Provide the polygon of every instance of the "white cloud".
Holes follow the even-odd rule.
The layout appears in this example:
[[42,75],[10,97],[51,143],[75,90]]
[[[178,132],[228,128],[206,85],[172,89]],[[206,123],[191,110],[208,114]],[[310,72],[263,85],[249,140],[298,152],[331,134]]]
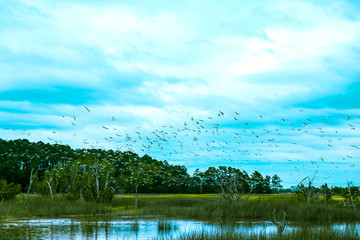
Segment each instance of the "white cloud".
[[[90,88],[98,93],[98,103],[89,104],[90,113],[83,106],[66,104],[36,104],[29,102],[1,101],[0,107],[5,110],[0,113],[3,120],[42,126],[53,125],[58,128],[56,138],[60,141],[78,146],[86,146],[84,139],[95,146],[112,147],[127,147],[113,141],[124,140],[124,133],[136,137],[135,130],[149,136],[153,130],[172,127],[182,129],[191,116],[195,119],[213,117],[222,124],[233,124],[234,111],[241,111],[241,126],[230,126],[227,133],[215,139],[220,143],[233,141],[231,133],[241,130],[245,121],[255,123],[249,128],[257,132],[265,128],[279,128],[284,136],[278,137],[275,132],[263,137],[266,143],[272,137],[279,139],[279,149],[260,144],[251,134],[244,134],[241,150],[248,149],[255,162],[269,162],[276,166],[290,157],[303,163],[296,165],[299,169],[307,168],[316,171],[316,166],[308,161],[324,154],[329,154],[328,162],[341,162],[340,157],[349,154],[358,157],[356,149],[348,147],[359,138],[347,125],[340,121],[324,127],[319,119],[316,124],[328,132],[340,131],[343,141],[337,141],[336,149],[330,152],[316,130],[309,127],[309,134],[292,130],[278,122],[281,117],[294,122],[303,121],[305,116],[317,117],[328,114],[359,114],[358,109],[342,111],[330,108],[318,110],[306,109],[305,115],[292,105],[298,102],[340,92],[355,79],[358,54],[360,33],[359,14],[341,1],[324,5],[302,1],[279,1],[271,2],[259,1],[248,3],[227,1],[219,3],[206,3],[207,7],[203,8],[204,2],[179,2],[175,7],[165,2],[155,7],[153,3],[133,5],[116,2],[104,2],[99,5],[87,2],[59,2],[54,4],[44,1],[18,1],[21,6],[9,14],[14,23],[2,27],[0,42],[4,57],[0,59],[1,83],[0,90],[26,88],[46,88],[54,85]],[[212,154],[207,154],[205,160],[197,156],[200,147],[213,136],[208,133],[199,138],[199,145],[192,145],[195,132],[190,132],[188,136],[181,136],[180,140],[189,145],[183,154],[174,154],[173,158],[182,156],[187,161],[202,161],[223,162],[222,158],[233,160],[238,156],[230,148],[223,152],[218,144]],[[53,136],[51,129],[32,130],[31,139],[38,140]],[[27,136],[21,131],[2,131],[4,137]],[[260,146],[268,153],[266,157],[254,154]],[[225,111],[224,121],[216,117],[219,110]],[[135,104],[125,98],[129,96],[141,99]],[[154,148],[154,153],[161,157],[164,152]],[[141,140],[132,146],[141,150]],[[76,126],[72,125],[71,116],[76,116]],[[21,113],[10,113],[6,109],[17,110]],[[259,113],[263,115],[263,122],[258,119]],[[121,133],[122,139],[116,138],[116,133]],[[299,145],[291,145],[294,140]],[[176,143],[170,147],[180,147]],[[149,99],[158,101],[157,105]]]

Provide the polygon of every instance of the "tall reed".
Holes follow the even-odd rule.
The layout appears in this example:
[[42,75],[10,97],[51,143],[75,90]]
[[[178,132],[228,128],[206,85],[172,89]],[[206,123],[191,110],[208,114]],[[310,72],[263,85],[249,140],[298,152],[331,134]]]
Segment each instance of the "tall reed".
[[[323,221],[346,220],[360,220],[360,210],[356,209],[343,207],[337,204],[325,204],[321,202],[311,203],[303,202],[295,198],[288,198],[285,203],[282,199],[267,197],[269,198],[251,200],[245,199],[235,202],[226,202],[220,199],[210,198],[188,198],[184,197],[180,198],[148,198],[139,198],[137,215],[162,215],[168,217],[206,219],[252,219],[273,220],[274,208],[279,215],[277,219],[282,219],[282,210],[286,211],[286,220],[299,221]],[[124,200],[118,199],[116,204],[131,204],[128,200]]]
[[79,216],[84,215],[105,214],[110,212],[110,207],[107,207],[105,204],[93,202],[86,202],[78,200],[68,200],[62,197],[53,199],[39,195],[35,195],[30,197],[29,199],[19,197],[13,200],[5,201],[0,209],[0,218],[15,217],[50,217],[65,216],[74,215]]
[[325,240],[359,240],[360,238],[359,233],[353,230],[348,230],[342,231],[331,229],[324,229],[316,230],[318,229],[307,230],[301,229],[303,230],[297,230],[289,233],[285,233],[281,235],[273,234],[265,234],[265,233],[245,235],[245,234],[231,232],[229,233],[216,233],[210,234],[204,233],[193,233],[186,235],[181,236],[178,240],[320,240],[318,239]]

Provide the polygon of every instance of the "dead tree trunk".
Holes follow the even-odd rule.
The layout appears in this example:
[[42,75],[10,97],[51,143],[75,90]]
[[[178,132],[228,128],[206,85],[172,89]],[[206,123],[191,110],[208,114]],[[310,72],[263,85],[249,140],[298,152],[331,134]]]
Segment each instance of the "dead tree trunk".
[[351,193],[351,188],[349,183],[347,180],[347,188],[349,193],[349,197],[353,208],[356,209],[356,205],[355,205],[353,197]]
[[29,180],[29,184],[27,192],[27,200],[29,197],[30,191],[33,183],[34,177],[35,174],[36,176],[37,174],[40,169],[40,168],[37,169],[34,175],[34,172],[34,166],[31,170],[30,178]]
[[48,185],[51,198],[52,199],[54,199],[54,197],[51,185],[52,178],[51,178],[47,181],[47,185]]

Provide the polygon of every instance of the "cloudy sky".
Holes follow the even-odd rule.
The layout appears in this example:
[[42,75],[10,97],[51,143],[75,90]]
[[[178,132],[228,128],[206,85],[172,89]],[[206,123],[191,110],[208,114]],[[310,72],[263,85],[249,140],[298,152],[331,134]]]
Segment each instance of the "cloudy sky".
[[171,163],[185,165],[191,174],[196,168],[204,169],[210,166],[229,165],[243,169],[250,173],[256,170],[269,175],[278,174],[284,181],[285,186],[295,185],[306,176],[316,176],[315,184],[345,185],[347,180],[359,185],[360,159],[360,6],[356,1],[174,1],[169,0],[135,1],[44,1],[13,0],[0,5],[0,138],[7,139],[27,138],[31,141],[68,144],[74,148],[99,148],[134,151],[141,155],[148,154],[159,160],[167,160]]

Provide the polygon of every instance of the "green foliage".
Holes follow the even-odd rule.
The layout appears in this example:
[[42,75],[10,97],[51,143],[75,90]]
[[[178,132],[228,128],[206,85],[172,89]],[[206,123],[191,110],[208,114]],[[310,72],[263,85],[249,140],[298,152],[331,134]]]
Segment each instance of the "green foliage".
[[105,188],[109,188],[114,189],[116,193],[135,192],[135,185],[137,191],[142,193],[171,192],[175,193],[184,192],[194,192],[195,185],[190,185],[192,178],[188,175],[184,166],[180,166],[172,165],[165,161],[158,161],[147,155],[140,157],[135,153],[100,149],[79,149],[73,150],[69,146],[56,144],[46,144],[42,142],[32,143],[25,139],[21,140],[13,140],[7,141],[0,139],[0,176],[9,182],[13,182],[22,186],[22,190],[25,191],[30,188],[30,193],[40,193],[54,197],[57,194],[70,194],[76,198],[80,198],[81,193],[86,186],[92,195],[91,199],[97,201],[101,201],[101,195]]
[[276,173],[271,179],[271,186],[272,192],[277,193],[281,190],[283,186],[281,184],[282,180],[280,178]]
[[335,190],[334,192],[332,187],[331,190],[327,185],[326,183],[320,187],[320,192],[322,195],[326,204],[328,204],[330,200],[330,199],[334,194],[335,196]]
[[38,193],[48,196],[50,195],[49,189],[46,183],[44,182],[35,182],[37,183],[33,185],[36,185],[32,188],[35,189],[35,192]]
[[16,195],[20,193],[21,189],[21,185],[19,184],[10,183],[6,183],[6,181],[2,180],[0,180],[0,201],[14,199]]
[[8,216],[21,218],[22,217],[51,217],[71,215],[82,215],[87,214],[91,215],[96,214],[105,214],[109,212],[109,208],[105,204],[93,202],[87,202],[76,200],[68,200],[62,197],[58,197],[53,199],[39,195],[33,195],[28,199],[17,198],[7,201],[5,201],[0,209],[0,217],[8,217]]
[[[250,174],[240,169],[222,166],[209,168],[203,171],[197,170],[192,177],[187,173],[187,169],[183,166],[170,164],[166,161],[159,161],[147,155],[142,156],[130,151],[118,151],[99,149],[71,149],[68,145],[52,144],[46,144],[42,142],[30,142],[25,139],[12,140],[8,141],[0,139],[0,176],[8,182],[14,182],[14,184],[21,184],[22,192],[30,188],[30,193],[41,193],[52,197],[63,194],[72,199],[83,199],[100,202],[105,189],[113,189],[114,193],[221,193],[225,199],[230,200],[238,199],[243,194],[258,194],[283,192],[281,183],[282,181],[278,175],[270,176],[264,176],[259,172],[255,171]],[[355,205],[360,191],[355,186],[351,186],[350,193],[347,188],[332,188],[327,190],[325,186],[320,191],[312,186],[313,179],[306,178],[299,184],[300,192],[299,198],[303,198],[310,202],[318,201],[319,192],[323,195],[325,202],[330,201],[331,195],[335,193],[345,197],[348,203]]]
[[79,199],[77,198],[79,197],[75,195],[70,193],[67,193],[62,196],[67,200],[72,201]]
[[264,179],[263,176],[258,171],[254,171],[250,178],[251,186],[251,193],[271,193],[270,184],[270,176],[266,176]]
[[93,193],[90,188],[86,187],[82,192],[82,196],[84,200],[88,202],[93,201],[95,200],[93,194]]
[[106,187],[103,191],[101,197],[102,195],[102,201],[106,203],[110,203],[113,199],[114,197],[114,193],[111,189],[107,188]]
[[272,178],[268,176],[263,177],[257,170],[249,176],[247,172],[236,168],[231,167],[219,166],[218,168],[210,167],[204,172],[199,171],[198,169],[195,171],[193,179],[198,183],[196,184],[201,184],[201,193],[213,193],[217,192],[222,194],[223,198],[227,200],[237,200],[242,194],[251,193],[257,194],[261,193],[265,193],[278,192],[282,187],[280,183],[282,181],[276,174]]

